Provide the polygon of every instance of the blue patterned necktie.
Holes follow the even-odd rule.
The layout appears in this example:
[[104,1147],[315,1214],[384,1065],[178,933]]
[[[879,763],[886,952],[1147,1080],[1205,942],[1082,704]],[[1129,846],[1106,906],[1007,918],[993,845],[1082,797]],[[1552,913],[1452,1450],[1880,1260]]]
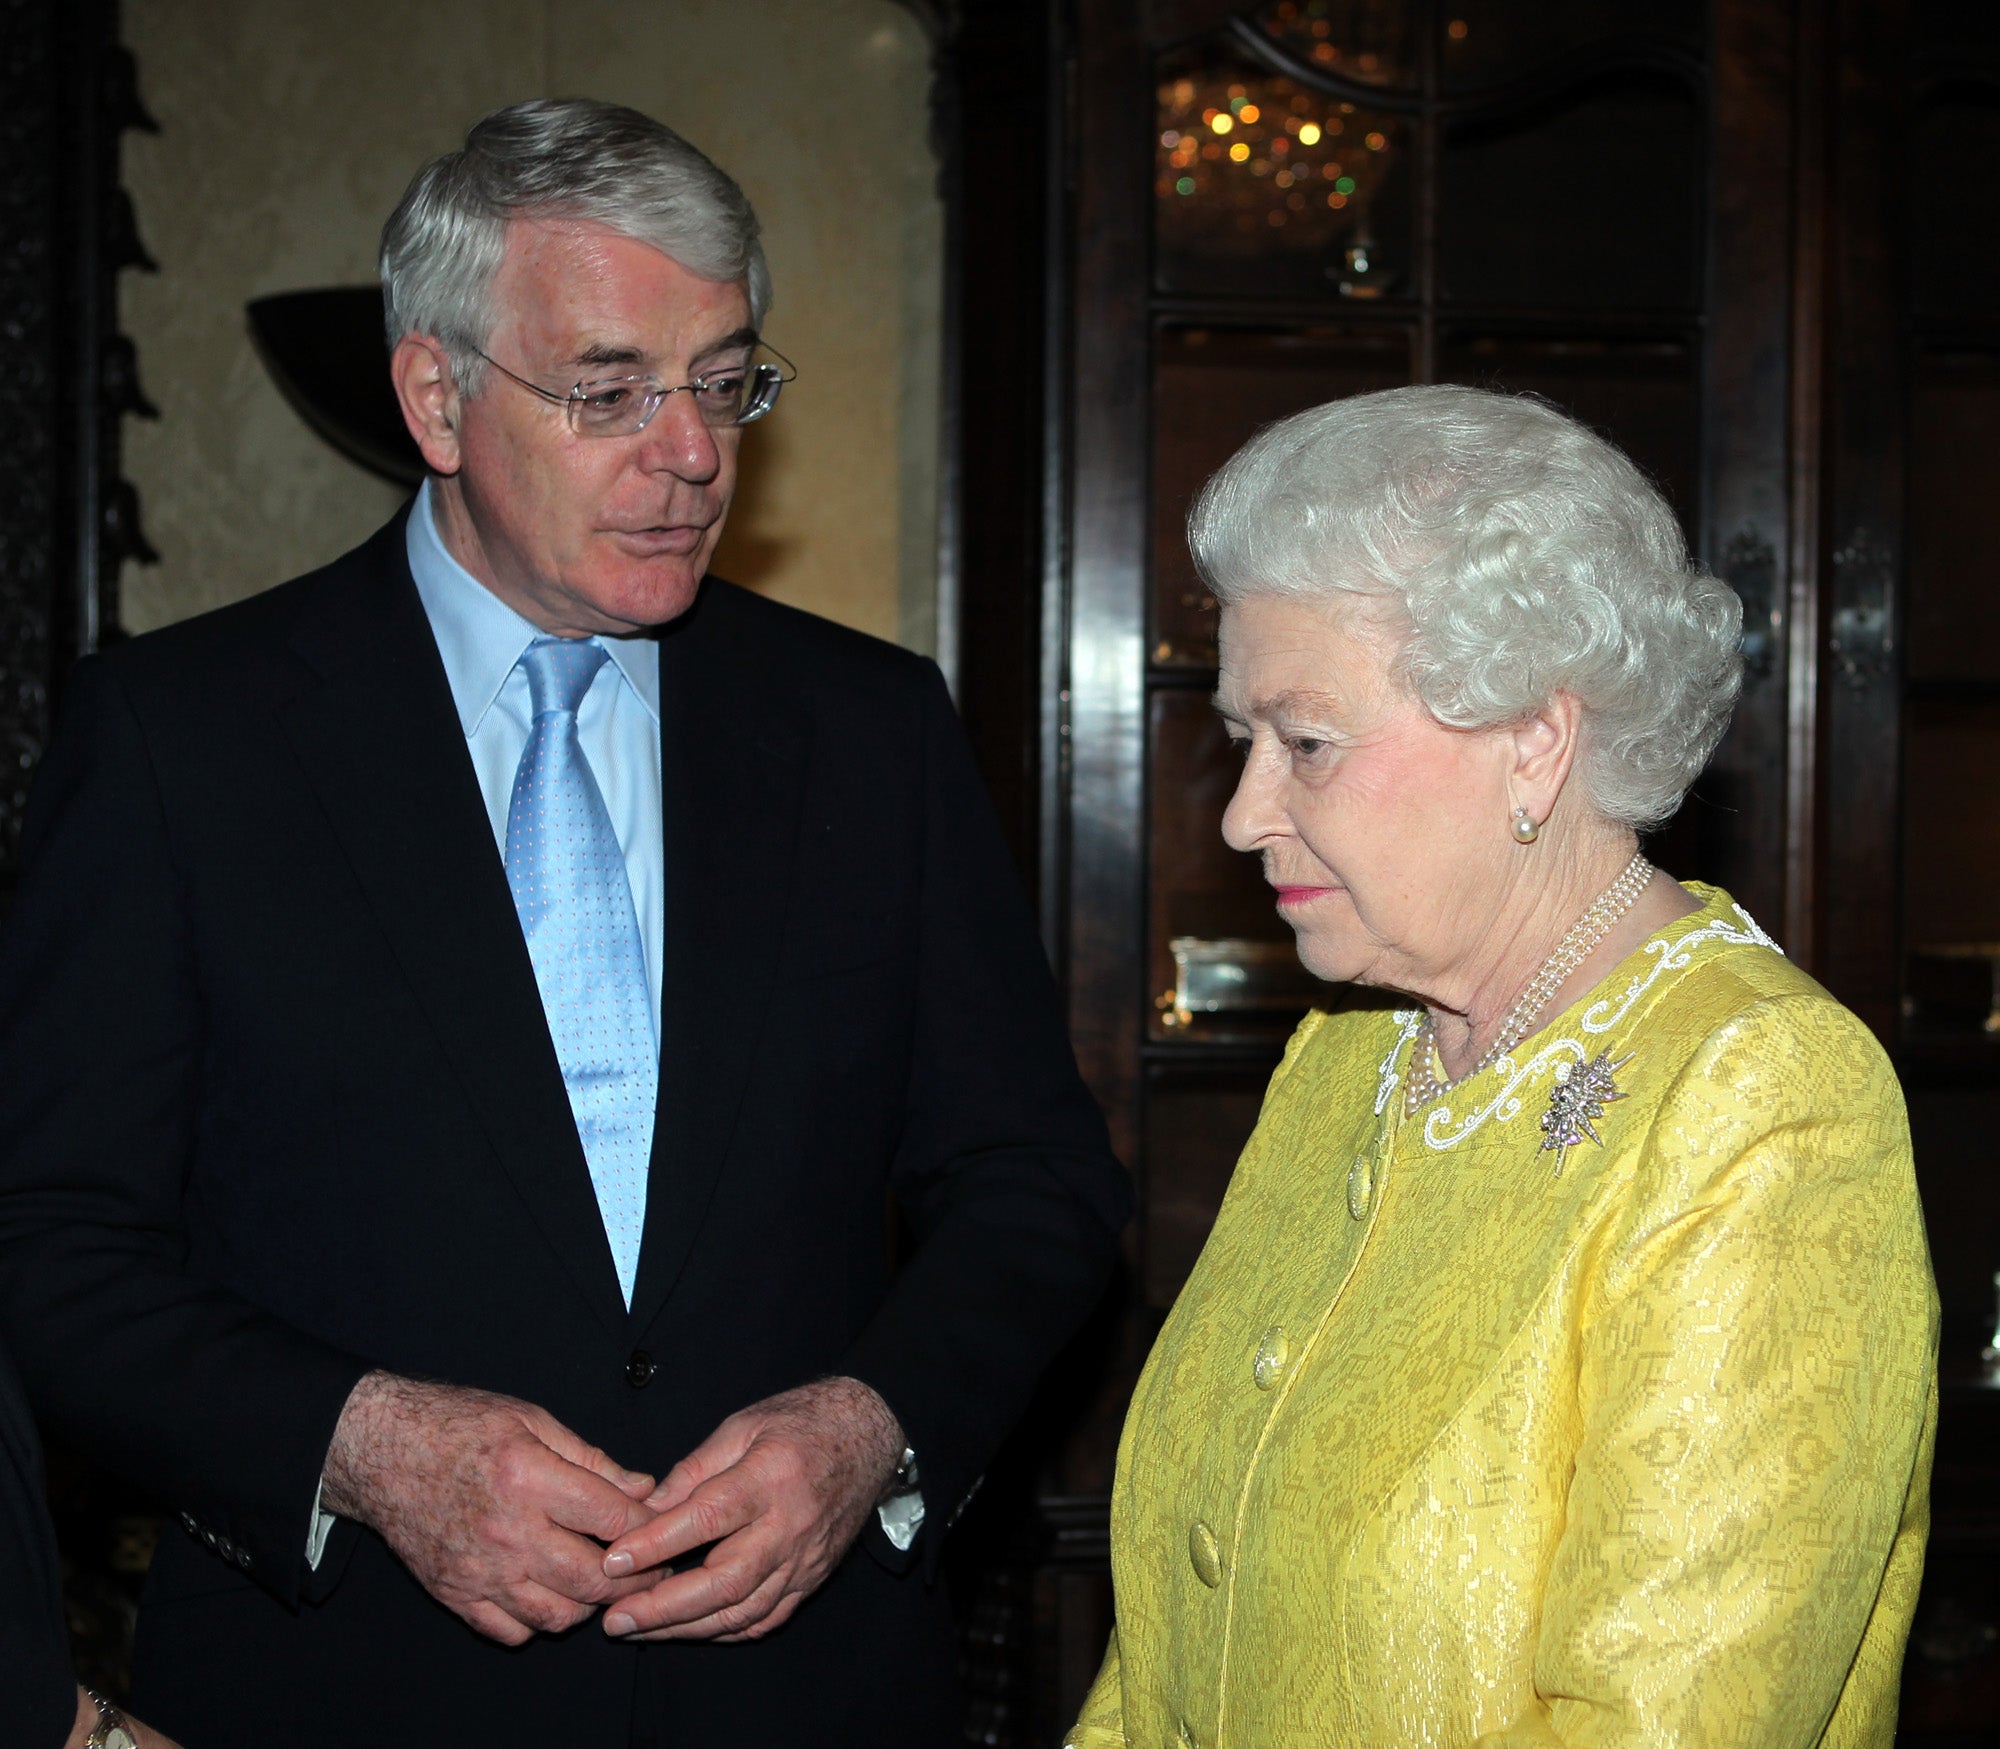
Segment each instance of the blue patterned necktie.
[[595,641],[539,638],[519,658],[532,693],[532,726],[513,784],[507,828],[506,869],[625,1300],[631,1303],[644,1217],[658,1075],[643,953],[625,862],[600,791],[579,743],[576,711],[608,653]]

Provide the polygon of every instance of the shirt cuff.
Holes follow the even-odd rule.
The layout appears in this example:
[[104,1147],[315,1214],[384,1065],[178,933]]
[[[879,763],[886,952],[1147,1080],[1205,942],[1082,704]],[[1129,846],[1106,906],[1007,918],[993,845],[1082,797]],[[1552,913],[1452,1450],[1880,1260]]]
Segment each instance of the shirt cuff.
[[324,1511],[321,1502],[323,1494],[323,1478],[316,1489],[306,1547],[307,1566],[316,1572],[323,1557],[328,1540],[336,1521],[335,1516]]
[[878,1522],[886,1538],[899,1553],[908,1552],[924,1522],[925,1510],[916,1456],[913,1450],[906,1448],[897,1475],[898,1489],[877,1505]]

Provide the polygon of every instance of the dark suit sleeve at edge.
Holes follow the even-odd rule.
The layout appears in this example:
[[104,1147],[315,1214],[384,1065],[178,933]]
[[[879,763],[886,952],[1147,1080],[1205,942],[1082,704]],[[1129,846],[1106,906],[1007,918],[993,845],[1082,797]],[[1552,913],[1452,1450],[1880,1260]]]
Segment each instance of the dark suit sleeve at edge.
[[58,1555],[46,1505],[39,1442],[10,1362],[0,1353],[0,1720],[7,1728],[6,1742],[21,1749],[59,1749],[67,1740],[76,1714],[77,1696],[61,1594]]
[[1127,1176],[1111,1153],[1103,1121],[1077,1071],[1038,934],[942,681],[931,669],[923,709],[926,822],[918,1001],[907,1122],[892,1179],[919,1241],[886,1302],[847,1357],[843,1369],[873,1385],[896,1413],[919,1457],[927,1517],[919,1545],[927,1566],[935,1564],[943,1532],[1028,1400],[1042,1370],[1092,1307],[1108,1275],[1133,1200]]
[[0,955],[0,1322],[31,1394],[53,1424],[105,1466],[141,1480],[216,1536],[253,1577],[291,1604],[307,1579],[303,1550],[320,1469],[343,1403],[367,1363],[328,1347],[187,1270],[182,1218],[201,1094],[203,1027],[198,960],[159,791],[139,720],[112,673],[96,659],[75,671],[68,708],[37,781],[24,833],[22,886]]

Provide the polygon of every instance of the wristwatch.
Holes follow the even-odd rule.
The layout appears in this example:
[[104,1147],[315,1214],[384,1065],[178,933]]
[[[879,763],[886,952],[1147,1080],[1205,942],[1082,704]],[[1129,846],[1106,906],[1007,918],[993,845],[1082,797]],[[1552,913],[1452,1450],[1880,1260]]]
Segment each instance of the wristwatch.
[[98,1721],[86,1739],[85,1749],[138,1749],[138,1743],[125,1716],[117,1706],[94,1690],[86,1688],[85,1693],[98,1709]]

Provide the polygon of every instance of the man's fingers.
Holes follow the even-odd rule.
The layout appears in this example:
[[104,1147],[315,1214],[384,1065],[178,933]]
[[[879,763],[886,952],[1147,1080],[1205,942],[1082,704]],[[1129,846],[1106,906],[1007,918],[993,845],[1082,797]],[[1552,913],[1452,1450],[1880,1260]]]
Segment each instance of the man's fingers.
[[545,1445],[568,1463],[597,1475],[634,1501],[644,1501],[656,1486],[650,1474],[630,1470],[619,1464],[601,1449],[584,1440],[547,1412],[537,1409],[529,1421],[530,1428]]
[[782,1550],[778,1540],[753,1530],[740,1533],[715,1547],[700,1566],[662,1578],[645,1590],[621,1600],[607,1611],[605,1629],[615,1638],[698,1621],[742,1603],[782,1572]]
[[648,1473],[630,1470],[621,1465],[600,1449],[571,1436],[575,1451],[552,1447],[569,1462],[600,1477],[634,1502],[644,1502],[655,1489],[655,1479]]
[[687,1500],[615,1539],[603,1558],[603,1572],[615,1578],[657,1567],[694,1549],[734,1535],[755,1521],[762,1506],[751,1492],[727,1474],[698,1488]]
[[656,1514],[671,1510],[686,1501],[702,1483],[710,1478],[710,1472],[697,1461],[698,1454],[690,1454],[666,1473],[644,1502],[649,1511]]
[[520,1548],[524,1582],[535,1584],[573,1603],[593,1608],[644,1588],[649,1581],[645,1574],[607,1575],[603,1568],[603,1550],[597,1542],[550,1526]]
[[756,1423],[747,1414],[740,1413],[730,1417],[666,1473],[645,1503],[655,1513],[669,1511],[686,1500],[704,1483],[729,1471],[742,1460],[756,1439]]
[[644,1642],[662,1642],[675,1640],[744,1641],[760,1638],[788,1619],[800,1598],[790,1591],[792,1576],[785,1572],[773,1572],[739,1602],[729,1603],[696,1619],[670,1623],[655,1629],[638,1632],[625,1637]]
[[626,1493],[603,1477],[573,1465],[564,1464],[541,1480],[536,1490],[552,1523],[607,1543],[654,1521],[639,1498]]
[[485,1637],[511,1647],[522,1645],[533,1637],[533,1631],[493,1603],[482,1599],[459,1608],[457,1612],[468,1624]]
[[786,1592],[770,1612],[752,1626],[742,1631],[716,1635],[716,1643],[726,1644],[749,1642],[766,1636],[785,1624],[804,1602],[808,1593],[794,1590]]
[[595,1613],[594,1607],[533,1579],[522,1579],[510,1587],[500,1602],[507,1612],[535,1632],[547,1634],[563,1633]]

